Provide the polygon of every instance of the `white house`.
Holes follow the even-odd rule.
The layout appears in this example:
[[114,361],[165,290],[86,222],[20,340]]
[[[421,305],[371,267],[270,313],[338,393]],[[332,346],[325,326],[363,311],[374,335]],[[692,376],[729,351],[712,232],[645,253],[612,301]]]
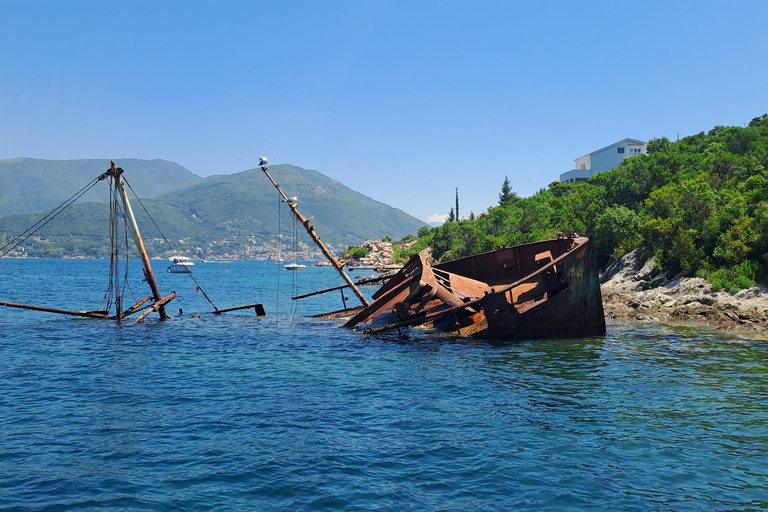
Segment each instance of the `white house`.
[[629,138],[627,138],[574,160],[575,164],[574,169],[560,175],[559,182],[564,183],[569,182],[584,181],[598,173],[608,171],[618,166],[625,158],[642,154],[647,154],[647,142]]

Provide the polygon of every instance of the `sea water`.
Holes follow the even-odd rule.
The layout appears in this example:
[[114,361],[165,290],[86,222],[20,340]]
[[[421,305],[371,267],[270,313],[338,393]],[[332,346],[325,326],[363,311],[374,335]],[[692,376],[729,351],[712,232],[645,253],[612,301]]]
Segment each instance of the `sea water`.
[[[141,324],[76,318],[0,307],[0,510],[578,510],[633,511],[768,510],[768,344],[701,327],[647,324],[610,326],[606,337],[492,343],[457,337],[435,338],[416,330],[370,335],[345,329],[338,322],[310,318],[312,314],[342,308],[341,291],[293,302],[291,296],[343,284],[332,269],[313,267],[301,272],[285,272],[280,265],[256,262],[196,263],[192,276],[166,273],[163,262],[154,262],[160,293],[178,292],[168,308],[173,320],[161,323],[154,314]],[[0,260],[0,300],[79,310],[103,308],[109,262],[96,260],[4,260]],[[138,262],[131,262],[125,304],[150,294]],[[251,310],[215,316],[199,285],[218,309],[261,301],[269,315],[257,318]],[[346,291],[350,308],[356,298]]]

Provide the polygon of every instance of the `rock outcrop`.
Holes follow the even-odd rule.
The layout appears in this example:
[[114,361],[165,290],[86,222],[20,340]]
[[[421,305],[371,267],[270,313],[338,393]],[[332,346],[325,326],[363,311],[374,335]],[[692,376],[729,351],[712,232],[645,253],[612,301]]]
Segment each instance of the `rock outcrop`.
[[692,278],[679,275],[672,278],[654,268],[654,260],[642,261],[639,251],[633,251],[608,267],[601,277],[601,285],[604,309],[607,318],[616,321],[630,321],[698,320],[726,329],[744,328],[754,330],[763,334],[768,326],[768,287],[760,285],[741,291],[734,295],[724,292],[713,292],[708,282],[702,278]]
[[347,263],[347,266],[362,266],[367,267],[382,268],[390,264],[394,255],[391,243],[379,240],[380,241],[367,241],[360,246],[370,251],[368,255],[358,260],[352,260]]

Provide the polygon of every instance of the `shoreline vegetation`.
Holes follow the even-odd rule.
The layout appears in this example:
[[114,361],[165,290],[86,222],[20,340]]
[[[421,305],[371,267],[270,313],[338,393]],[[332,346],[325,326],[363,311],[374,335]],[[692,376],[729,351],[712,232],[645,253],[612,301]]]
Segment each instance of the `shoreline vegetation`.
[[595,238],[600,268],[604,269],[612,262],[639,248],[644,260],[653,259],[655,267],[665,276],[703,277],[717,291],[735,292],[765,282],[768,275],[768,114],[753,119],[746,127],[719,127],[672,142],[665,138],[650,140],[647,154],[629,157],[618,167],[582,182],[557,184],[528,198],[517,197],[505,179],[498,204],[476,217],[471,211],[468,218],[458,220],[452,215],[443,226],[420,230],[418,243],[401,254],[406,257],[430,246],[436,260],[449,259],[554,237],[559,233],[586,235]]

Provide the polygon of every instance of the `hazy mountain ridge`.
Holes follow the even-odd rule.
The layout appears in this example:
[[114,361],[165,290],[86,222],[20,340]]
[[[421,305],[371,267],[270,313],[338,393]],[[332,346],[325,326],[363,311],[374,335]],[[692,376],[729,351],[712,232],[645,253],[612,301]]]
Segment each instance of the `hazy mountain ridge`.
[[[252,246],[274,239],[279,232],[290,237],[293,230],[289,208],[259,167],[230,175],[217,175],[198,179],[183,188],[151,198],[145,191],[143,178],[135,176],[136,160],[122,160],[115,163],[125,170],[125,176],[166,237],[172,240],[184,240],[184,248],[203,248],[201,256],[206,257],[207,248],[226,246],[243,252],[247,243]],[[325,243],[338,246],[356,244],[386,236],[396,238],[415,233],[424,223],[406,213],[363,195],[316,171],[284,164],[269,166],[269,172],[289,197],[298,196],[299,210],[310,220]],[[45,256],[74,255],[103,256],[108,247],[108,205],[83,201],[88,197],[108,197],[108,186],[97,183],[98,194],[92,192],[67,210],[37,234],[59,249]],[[42,213],[0,217],[0,241],[20,233],[42,217]],[[140,204],[134,204],[144,241],[158,238],[154,243],[159,243],[159,234],[146,217]],[[76,186],[81,187],[108,167],[109,161],[102,161],[90,167],[100,170]],[[298,239],[309,243],[309,237],[299,225]],[[0,181],[6,178],[0,165]],[[154,249],[161,251],[167,249],[164,245]],[[57,207],[66,198],[55,201]],[[154,192],[158,187],[148,187]],[[278,221],[278,209],[282,212]]]
[[[288,197],[298,196],[298,208],[306,218],[314,217],[312,221],[321,237],[334,243],[360,243],[368,239],[386,236],[399,237],[415,233],[424,223],[402,211],[370,198],[317,171],[304,169],[286,164],[271,166],[267,169]],[[274,187],[259,167],[231,175],[213,176],[183,191],[158,198],[151,203],[165,203],[194,223],[208,231],[214,225],[227,224],[227,229],[258,236],[263,239],[274,237],[278,229],[277,208],[282,211],[281,229],[284,234],[290,232],[288,209]]]
[[[47,160],[28,158],[15,158],[7,160],[0,160],[0,216],[40,212],[57,207],[110,167],[110,160],[104,159],[60,160]],[[152,160],[122,159],[115,162],[125,169],[130,183],[142,197],[151,198],[183,189],[204,179],[176,163],[158,159]],[[100,202],[107,202],[109,198],[108,188],[96,186],[82,197],[81,201]]]

